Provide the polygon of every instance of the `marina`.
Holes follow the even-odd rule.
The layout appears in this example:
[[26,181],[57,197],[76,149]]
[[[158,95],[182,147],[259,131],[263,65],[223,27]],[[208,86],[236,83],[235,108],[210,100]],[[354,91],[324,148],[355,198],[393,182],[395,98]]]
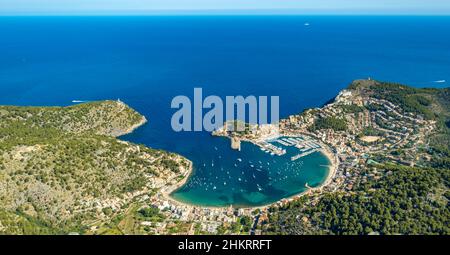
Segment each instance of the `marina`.
[[259,141],[255,143],[255,144],[261,148],[261,150],[272,155],[274,155],[281,156],[286,154],[286,150],[280,147],[278,147],[266,141]]
[[[242,151],[230,150],[228,146],[219,147],[218,153],[214,158],[207,161],[205,166],[203,163],[198,167],[194,167],[195,174],[181,187],[170,196],[179,201],[209,206],[227,206],[231,204],[238,207],[257,206],[268,204],[276,201],[281,197],[289,196],[306,191],[305,183],[315,186],[319,185],[328,173],[329,160],[322,154],[316,153],[309,156],[303,155],[301,159],[293,161],[290,157],[303,153],[294,146],[300,143],[304,143],[307,139],[294,137],[290,140],[284,141],[289,137],[280,137],[275,139],[260,141],[242,142]],[[231,153],[233,160],[224,160],[226,153]],[[277,139],[289,144],[289,146],[278,144]],[[305,148],[312,145],[308,143]]]
[[322,147],[318,143],[306,137],[278,137],[274,139],[257,140],[254,144],[260,147],[261,151],[262,151],[271,155],[281,156],[286,155],[287,151],[285,147],[294,147],[299,150],[299,154],[291,157],[291,160],[294,161],[298,159],[309,155],[313,153],[318,151]]
[[274,144],[280,144],[285,147],[294,147],[298,149],[299,153],[291,157],[291,161],[294,161],[318,151],[322,148],[317,142],[313,141],[308,138],[304,137],[279,137],[275,139],[259,141],[254,144],[258,145],[261,149],[261,150],[272,155],[282,156],[286,154],[287,152],[285,148],[274,145]]

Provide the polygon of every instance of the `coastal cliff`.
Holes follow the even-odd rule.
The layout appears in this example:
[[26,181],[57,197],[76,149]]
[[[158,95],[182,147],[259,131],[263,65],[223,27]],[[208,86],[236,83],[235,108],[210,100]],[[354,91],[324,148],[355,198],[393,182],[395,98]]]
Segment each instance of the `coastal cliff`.
[[64,132],[77,134],[88,133],[117,137],[131,132],[136,128],[146,123],[145,117],[141,115],[120,101],[100,101],[81,104],[65,107],[27,107],[5,106],[0,106],[0,116],[2,120],[1,126],[6,127],[9,125],[27,125],[34,128],[49,129],[55,129]]

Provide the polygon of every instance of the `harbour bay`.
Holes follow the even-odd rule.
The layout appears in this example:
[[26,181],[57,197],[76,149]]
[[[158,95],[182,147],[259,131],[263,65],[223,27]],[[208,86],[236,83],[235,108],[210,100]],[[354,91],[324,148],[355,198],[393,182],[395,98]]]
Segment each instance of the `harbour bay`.
[[[149,123],[122,139],[181,154],[194,162],[194,170],[186,185],[172,194],[177,201],[206,206],[236,206],[241,207],[265,205],[305,191],[305,184],[318,187],[328,176],[328,160],[321,152],[314,153],[295,161],[290,160],[296,151],[289,151],[285,157],[271,156],[250,143],[243,143],[241,152],[231,150],[228,139],[215,137],[206,132],[175,133],[169,124],[171,115],[170,102],[175,95],[191,95],[193,87],[202,87],[206,93],[223,97],[229,95],[280,95],[281,117],[300,112],[305,108],[321,106],[354,79],[368,76],[420,86],[445,86],[449,76],[450,19],[442,17],[430,17],[418,21],[413,17],[365,17],[357,22],[351,17],[294,16],[290,17],[263,16],[257,17],[167,17],[29,17],[19,20],[14,17],[1,17],[0,68],[0,104],[23,105],[69,105],[76,101],[89,101],[119,98],[147,117]],[[404,41],[405,36],[411,39]]]

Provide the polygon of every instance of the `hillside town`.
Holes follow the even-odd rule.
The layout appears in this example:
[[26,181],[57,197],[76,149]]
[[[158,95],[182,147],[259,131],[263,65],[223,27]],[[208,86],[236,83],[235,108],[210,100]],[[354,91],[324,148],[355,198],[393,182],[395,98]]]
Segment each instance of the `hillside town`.
[[[283,132],[291,134],[306,134],[315,138],[330,146],[339,159],[339,168],[331,184],[324,188],[327,192],[342,189],[350,191],[359,177],[357,172],[367,164],[378,164],[387,161],[393,162],[409,166],[413,166],[422,160],[419,148],[426,146],[425,138],[434,131],[436,122],[432,120],[425,120],[423,116],[404,111],[400,106],[388,101],[365,95],[349,90],[343,90],[336,98],[334,102],[321,108],[307,110],[301,114],[292,116],[281,121],[280,128]],[[344,120],[347,125],[346,130],[337,131],[332,128],[326,129],[310,129],[318,118],[332,118]],[[374,84],[374,81],[365,80],[356,82]],[[371,179],[376,176],[366,176]]]

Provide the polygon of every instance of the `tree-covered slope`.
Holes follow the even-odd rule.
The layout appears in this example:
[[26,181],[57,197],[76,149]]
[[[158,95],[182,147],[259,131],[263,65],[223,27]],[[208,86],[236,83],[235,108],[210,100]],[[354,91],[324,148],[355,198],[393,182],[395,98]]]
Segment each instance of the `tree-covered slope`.
[[131,131],[145,122],[145,118],[121,102],[103,101],[67,107],[24,107],[0,106],[0,232],[24,234],[54,232],[66,233],[71,231],[82,232],[93,222],[107,220],[125,210],[134,198],[158,188],[169,180],[176,178],[181,168],[187,167],[187,161],[179,156],[118,140],[114,137]]

